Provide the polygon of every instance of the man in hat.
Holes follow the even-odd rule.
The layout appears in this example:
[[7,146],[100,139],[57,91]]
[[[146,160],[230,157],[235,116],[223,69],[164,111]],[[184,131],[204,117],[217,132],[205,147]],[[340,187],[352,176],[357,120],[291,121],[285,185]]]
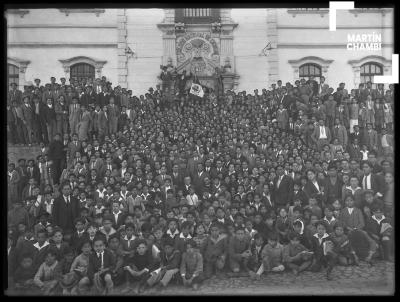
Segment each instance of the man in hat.
[[37,86],[37,88],[41,88],[40,87],[41,80],[39,78],[35,78],[34,81],[35,85],[35,89]]
[[19,106],[20,103],[21,105],[22,99],[22,91],[18,90],[17,88],[17,84],[15,83],[11,83],[10,85],[11,89],[8,94],[8,101],[7,99],[8,104],[10,104],[15,100]]
[[53,99],[53,94],[51,90],[51,84],[47,83],[45,86],[45,90],[43,94],[42,95],[42,100],[43,104],[47,104],[47,100],[49,97],[52,101]]

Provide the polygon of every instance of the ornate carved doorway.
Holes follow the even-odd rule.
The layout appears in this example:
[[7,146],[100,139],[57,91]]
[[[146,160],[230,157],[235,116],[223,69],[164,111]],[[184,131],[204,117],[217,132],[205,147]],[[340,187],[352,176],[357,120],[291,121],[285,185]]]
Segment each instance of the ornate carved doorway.
[[[230,9],[194,9],[166,9],[164,22],[157,25],[163,31],[164,49],[162,65],[172,61],[172,65],[177,68],[177,72],[180,73],[184,70],[188,73],[196,74],[201,84],[210,88],[214,88],[214,83],[213,76],[216,67],[223,70],[226,65],[230,65],[230,70],[225,74],[231,79],[239,77],[235,75],[233,48],[233,37],[232,33],[237,24],[233,23],[230,17]],[[225,89],[233,89],[234,80]]]

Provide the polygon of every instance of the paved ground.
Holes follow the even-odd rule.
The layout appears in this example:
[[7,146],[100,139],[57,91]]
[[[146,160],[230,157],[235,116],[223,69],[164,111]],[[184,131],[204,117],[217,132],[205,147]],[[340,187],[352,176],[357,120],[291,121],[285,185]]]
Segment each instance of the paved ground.
[[[146,295],[150,296],[159,295],[266,295],[394,295],[394,263],[390,263],[379,261],[371,267],[362,261],[359,267],[337,267],[332,271],[333,280],[327,282],[324,272],[317,273],[305,272],[296,277],[291,272],[275,273],[262,276],[261,280],[254,281],[247,277],[231,278],[227,277],[222,279],[214,278],[204,281],[202,285],[197,291],[177,285],[170,285],[160,293],[154,288],[149,289],[141,295]],[[133,290],[127,293],[121,294],[122,287],[115,288],[115,295],[122,296],[131,296],[135,295]],[[5,292],[9,295],[19,295],[15,292]]]
[[[394,295],[394,263],[389,263],[380,261],[370,268],[368,264],[361,262],[359,267],[336,267],[332,273],[333,281],[327,281],[324,272],[317,273],[305,272],[296,277],[291,272],[275,273],[262,276],[261,280],[255,281],[245,277],[237,278],[229,278],[219,279],[215,278],[205,281],[198,291],[195,292],[182,286],[171,285],[160,293],[154,289],[149,290],[142,295]],[[134,295],[132,292],[123,295]]]

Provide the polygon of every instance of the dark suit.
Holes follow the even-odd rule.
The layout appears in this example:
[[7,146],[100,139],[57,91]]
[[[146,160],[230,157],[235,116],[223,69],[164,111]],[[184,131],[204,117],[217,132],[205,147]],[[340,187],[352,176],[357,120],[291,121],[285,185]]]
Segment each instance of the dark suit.
[[102,109],[98,115],[98,130],[99,138],[100,140],[104,139],[104,136],[107,136],[109,132],[109,116],[108,112],[107,115]]
[[76,231],[75,230],[71,237],[70,241],[70,245],[73,250],[78,254],[81,252],[81,248],[83,243],[89,240],[89,236],[87,232],[84,231],[82,234],[78,235],[78,232]]
[[39,169],[35,164],[32,168],[28,166],[27,168],[27,172],[28,178],[34,178],[38,185],[40,181],[40,173]]
[[124,223],[125,219],[125,215],[121,212],[120,212],[116,221],[114,213],[111,213],[110,217],[112,216],[113,220],[112,218],[112,225],[114,229],[118,230],[120,226]]
[[283,175],[283,177],[279,185],[279,188],[277,185],[278,181],[278,177],[275,178],[274,183],[274,198],[277,206],[285,206],[289,204],[292,200],[293,196],[293,181],[289,176],[285,175]]
[[317,181],[319,188],[320,191],[318,191],[318,190],[313,183],[312,183],[309,179],[303,189],[308,199],[313,195],[315,194],[319,194],[323,185],[320,181]]
[[70,196],[70,203],[67,205],[64,199],[63,194],[61,196],[55,199],[52,213],[54,224],[60,227],[65,231],[72,231],[74,228],[74,220],[78,217],[79,213],[79,202],[75,197]]
[[47,105],[44,108],[44,114],[46,123],[48,138],[49,141],[52,141],[56,132],[56,115],[55,110],[53,105],[51,108]]
[[[378,193],[378,192],[383,195],[385,190],[385,186],[383,177],[380,175],[371,173],[371,181],[370,179],[371,185],[371,189],[375,192],[373,193]],[[359,178],[360,187],[363,188],[365,190],[366,188],[364,187],[365,185],[363,181],[365,175],[364,175]]]
[[21,106],[22,110],[24,125],[24,133],[25,141],[28,143],[33,143],[32,135],[33,131],[33,109],[29,103],[28,106],[24,104]]
[[[93,252],[89,257],[89,263],[88,267],[87,274],[90,280],[93,281],[94,274],[100,270],[101,268],[101,258],[98,257],[96,252]],[[103,268],[108,268],[113,269],[115,265],[116,261],[115,257],[114,257],[113,253],[112,253],[106,249],[105,249],[103,253]]]
[[43,142],[46,144],[48,143],[48,139],[46,123],[45,113],[44,113],[46,109],[45,110],[46,105],[39,101],[38,103],[33,105],[34,115],[33,113],[34,130],[36,130],[36,137],[39,142]]
[[183,181],[184,177],[183,177],[182,173],[180,173],[178,172],[176,177],[175,177],[173,172],[171,175],[172,182],[175,187],[176,190],[180,189],[183,185]]

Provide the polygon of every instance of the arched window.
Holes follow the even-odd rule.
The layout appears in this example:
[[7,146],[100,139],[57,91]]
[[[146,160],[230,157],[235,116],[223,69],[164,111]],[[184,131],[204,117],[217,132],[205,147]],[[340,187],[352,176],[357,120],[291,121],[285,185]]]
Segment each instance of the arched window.
[[363,64],[360,69],[360,82],[362,83],[373,82],[373,77],[376,75],[383,75],[383,66],[380,64],[373,62],[368,62],[364,64]]
[[11,83],[16,83],[18,88],[19,84],[19,68],[16,66],[12,64],[8,64],[8,88],[9,88]]
[[308,63],[301,65],[299,68],[299,77],[301,78],[305,78],[309,79],[312,76],[319,79],[322,76],[321,67],[320,65],[312,63]]
[[82,79],[86,79],[86,80],[90,78],[95,79],[95,67],[89,64],[85,63],[77,63],[79,64],[75,64],[70,67],[70,78],[76,80],[81,81]]

